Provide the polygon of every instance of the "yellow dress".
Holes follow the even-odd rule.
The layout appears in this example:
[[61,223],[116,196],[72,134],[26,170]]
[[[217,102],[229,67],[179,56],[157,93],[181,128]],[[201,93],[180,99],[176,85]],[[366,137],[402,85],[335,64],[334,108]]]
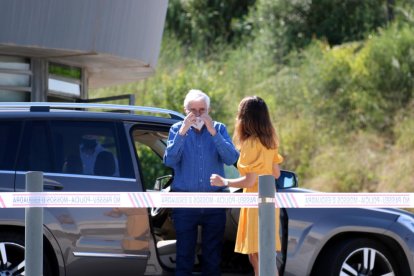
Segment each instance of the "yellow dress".
[[[274,163],[278,164],[283,161],[283,157],[279,154],[277,149],[268,149],[260,143],[260,140],[256,139],[249,139],[242,144],[240,151],[240,156],[237,165],[240,173],[243,177],[248,173],[256,173],[259,175],[272,175],[273,165]],[[257,253],[258,251],[258,234],[259,230],[258,215],[258,208],[241,208],[237,234],[235,248],[235,252],[246,254]],[[280,210],[276,208],[276,249],[280,251],[281,245],[279,231],[279,218]],[[243,193],[254,193],[258,192],[258,178],[252,188],[244,188]]]

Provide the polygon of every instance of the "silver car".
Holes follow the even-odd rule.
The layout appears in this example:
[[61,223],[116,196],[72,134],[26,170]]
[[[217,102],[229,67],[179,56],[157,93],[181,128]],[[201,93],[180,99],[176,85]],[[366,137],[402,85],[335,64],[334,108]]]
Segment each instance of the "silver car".
[[[398,209],[341,208],[287,208],[283,210],[282,222],[284,226],[282,233],[283,237],[283,249],[280,270],[286,275],[329,275],[333,276],[358,275],[414,275],[414,214]],[[283,191],[302,193],[311,191],[298,188],[291,188]]]
[[[21,104],[0,104],[0,192],[16,192],[25,190],[24,176],[27,171],[44,171],[44,190],[56,192],[167,192],[174,173],[161,163],[170,126],[183,118],[179,113],[167,110],[126,106],[100,105],[100,111],[89,111],[96,106],[87,104],[31,103]],[[311,209],[287,208],[281,210],[281,223],[282,251],[278,252],[277,263],[281,275],[414,275],[413,250],[414,219],[411,213],[395,209]],[[175,234],[169,208],[44,208],[44,244],[43,261],[44,275],[167,275],[175,273]],[[24,209],[4,209],[0,210],[0,275],[24,275]],[[222,274],[241,275],[253,275],[252,269],[245,255],[233,253],[239,212],[237,208],[227,210],[227,221],[222,258]],[[284,170],[276,183],[279,192],[311,192],[299,188],[295,174]],[[199,243],[194,271],[199,271],[202,251]],[[233,167],[227,167],[226,171],[227,177],[237,177],[237,170]],[[130,113],[137,111],[145,111],[140,115]],[[103,113],[101,109],[113,111]]]

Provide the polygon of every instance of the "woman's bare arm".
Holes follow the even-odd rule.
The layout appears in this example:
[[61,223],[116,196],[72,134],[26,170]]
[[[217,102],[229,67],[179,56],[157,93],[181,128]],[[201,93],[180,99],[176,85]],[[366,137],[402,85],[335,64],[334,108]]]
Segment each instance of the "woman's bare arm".
[[210,182],[212,186],[226,186],[225,183],[227,182],[229,187],[242,188],[248,188],[253,186],[258,177],[257,173],[247,173],[246,176],[238,177],[240,178],[231,179],[227,179],[220,176],[216,174],[212,174],[210,178]]

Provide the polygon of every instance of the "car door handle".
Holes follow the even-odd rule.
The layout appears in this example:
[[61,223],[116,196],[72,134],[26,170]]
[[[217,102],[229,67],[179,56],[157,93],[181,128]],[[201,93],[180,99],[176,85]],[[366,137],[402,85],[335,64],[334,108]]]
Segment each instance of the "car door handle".
[[63,190],[63,185],[58,182],[52,181],[44,181],[44,185],[43,186],[44,190]]

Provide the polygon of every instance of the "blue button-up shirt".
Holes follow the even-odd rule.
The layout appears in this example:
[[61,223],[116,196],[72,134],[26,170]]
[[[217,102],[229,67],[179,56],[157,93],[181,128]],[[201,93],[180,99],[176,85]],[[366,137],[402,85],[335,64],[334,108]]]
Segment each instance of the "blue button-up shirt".
[[174,179],[172,185],[172,190],[176,192],[213,192],[223,190],[223,187],[210,186],[210,177],[212,173],[224,176],[224,164],[230,165],[234,164],[238,160],[239,154],[231,141],[224,124],[217,122],[213,122],[217,133],[215,136],[211,136],[205,126],[198,133],[192,126],[183,137],[178,132],[181,127],[183,122],[178,122],[171,127],[166,150],[164,156],[164,164],[174,169]]

